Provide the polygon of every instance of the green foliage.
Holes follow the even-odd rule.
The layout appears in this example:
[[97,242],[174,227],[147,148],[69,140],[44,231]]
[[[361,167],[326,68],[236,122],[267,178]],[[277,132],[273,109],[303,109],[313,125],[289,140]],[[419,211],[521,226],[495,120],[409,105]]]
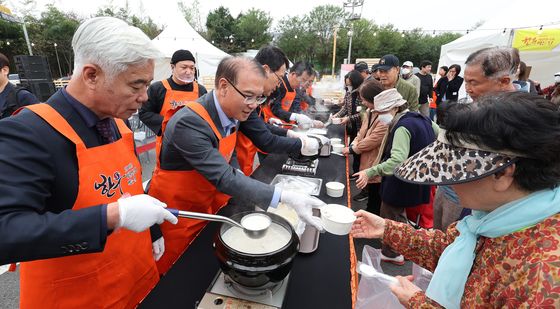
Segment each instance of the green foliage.
[[155,38],[163,29],[158,25],[149,17],[138,16],[131,14],[127,3],[124,7],[117,8],[113,6],[108,6],[101,8],[99,8],[95,16],[106,16],[115,17],[121,19],[134,26],[140,29],[151,39]]
[[200,4],[198,0],[195,0],[191,3],[187,3],[182,0],[177,2],[179,8],[185,18],[190,25],[200,34],[205,37],[207,35],[201,21],[201,16],[199,6],[200,8]]
[[208,40],[213,41],[214,45],[223,50],[227,52],[233,49],[235,49],[233,44],[234,36],[235,20],[230,13],[229,9],[221,6],[216,9],[208,13],[206,24]]
[[235,32],[235,45],[239,51],[244,51],[248,49],[257,49],[262,46],[267,44],[272,40],[272,36],[268,31],[272,23],[272,19],[269,14],[261,10],[251,9],[243,14],[239,15],[236,21]]

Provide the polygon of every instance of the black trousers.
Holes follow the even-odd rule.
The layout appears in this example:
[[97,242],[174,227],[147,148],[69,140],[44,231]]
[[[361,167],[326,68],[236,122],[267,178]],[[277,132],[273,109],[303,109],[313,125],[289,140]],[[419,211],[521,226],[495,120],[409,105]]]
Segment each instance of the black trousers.
[[380,193],[380,183],[371,183],[367,185],[368,195],[367,209],[366,210],[371,213],[378,215],[380,215],[381,200]]

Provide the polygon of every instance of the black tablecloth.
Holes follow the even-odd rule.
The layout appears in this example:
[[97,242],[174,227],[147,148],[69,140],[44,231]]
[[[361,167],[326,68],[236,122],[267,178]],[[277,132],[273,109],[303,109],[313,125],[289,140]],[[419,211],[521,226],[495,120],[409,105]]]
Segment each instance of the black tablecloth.
[[[289,281],[283,308],[305,309],[322,308],[351,308],[350,269],[350,256],[348,236],[338,236],[323,232],[320,237],[318,249],[310,254],[298,254],[294,262]],[[213,252],[212,242],[220,223],[209,223],[187,250],[142,303],[139,308],[196,308],[196,303],[200,301],[220,268]],[[320,158],[316,177],[323,178],[323,184],[319,198],[327,203],[336,203],[346,205],[347,198],[345,189],[343,197],[333,198],[327,196],[324,184],[330,181],[335,181],[346,183],[346,167],[345,158],[337,155],[331,155],[330,157]],[[268,156],[252,177],[269,184],[277,173],[281,173],[281,166],[287,160],[287,155],[273,155]],[[233,201],[219,212],[226,215],[244,208]],[[330,126],[328,137],[343,137],[344,132],[342,126]]]

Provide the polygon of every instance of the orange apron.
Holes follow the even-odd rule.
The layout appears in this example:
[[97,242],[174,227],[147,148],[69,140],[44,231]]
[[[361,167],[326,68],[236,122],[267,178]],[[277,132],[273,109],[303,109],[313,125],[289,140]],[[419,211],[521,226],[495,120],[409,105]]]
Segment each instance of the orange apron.
[[[199,88],[197,82],[193,82],[193,90],[192,92],[172,90],[169,83],[167,79],[162,81],[162,83],[166,90],[166,93],[160,114],[164,117],[164,121],[170,118],[176,112],[178,107],[183,106],[188,102],[197,100],[199,96],[198,97]],[[163,134],[163,128],[161,131],[161,135],[156,135],[156,160],[159,165],[159,157],[160,153]],[[170,109],[173,112],[169,112]]]
[[[307,111],[309,107],[309,104],[305,101],[302,100],[300,103],[301,110],[303,111]],[[312,96],[312,92],[313,92],[312,86],[309,86],[306,90],[307,95]]]
[[[254,171],[253,169],[255,156],[258,151],[262,153],[267,154],[266,153],[257,148],[247,136],[240,132],[238,132],[236,147],[236,153],[238,162],[241,170],[246,176],[250,176]],[[263,109],[261,108],[259,113],[259,117],[261,117],[263,113]]]
[[[150,291],[158,283],[159,278],[152,252],[152,244],[149,231],[137,233],[124,229],[119,229],[108,235],[103,252],[77,255],[21,263],[20,278],[20,308],[134,308]],[[78,162],[79,184],[78,195],[72,209],[77,210],[95,205],[113,203],[125,193],[133,195],[143,193],[140,164],[134,153],[132,133],[120,119],[115,119],[122,138],[112,143],[91,148],[87,148],[79,136],[63,117],[48,104],[38,104],[26,107],[34,112],[46,121],[57,131],[75,144]],[[88,245],[82,243],[75,246],[83,246]]]
[[[289,111],[296,96],[296,92],[295,90],[289,91],[285,82],[283,78],[282,80],[283,86],[286,91],[284,98],[281,101],[281,108],[285,111]],[[262,107],[262,108],[264,115],[264,119],[266,123],[271,118],[278,118],[280,117],[274,115],[271,109],[269,104],[268,104]],[[281,121],[285,124],[287,122]],[[294,122],[289,122],[292,123]]]
[[[182,210],[214,214],[227,204],[230,196],[222,193],[202,175],[195,170],[188,171],[174,170],[163,170],[158,164],[154,172],[149,191],[150,195],[166,203],[168,207]],[[160,225],[165,241],[165,253],[157,263],[160,274],[165,274],[187,248],[208,221],[181,218],[175,226],[166,222]],[[206,110],[202,105],[196,102],[190,102],[185,104],[205,120],[219,140],[219,151],[226,160],[230,162],[236,143],[237,133],[232,133],[226,137],[222,136]],[[162,123],[162,132],[164,132],[168,119]]]
[[187,101],[195,101],[199,96],[199,87],[196,81],[193,82],[193,91],[183,91],[173,90],[170,85],[167,79],[161,81],[166,91],[166,92],[160,113],[160,115],[165,116],[168,110],[184,105]]

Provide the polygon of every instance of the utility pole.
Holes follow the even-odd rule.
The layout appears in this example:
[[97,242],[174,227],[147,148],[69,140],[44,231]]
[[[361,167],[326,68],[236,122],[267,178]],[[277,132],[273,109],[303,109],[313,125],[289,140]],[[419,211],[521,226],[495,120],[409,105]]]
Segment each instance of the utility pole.
[[333,53],[332,66],[332,70],[331,74],[334,79],[335,73],[335,68],[336,50],[336,42],[337,36],[338,26],[336,26],[334,27],[333,40]]
[[[349,8],[351,11],[348,20],[350,23],[350,30],[348,31],[349,41],[348,53],[347,62],[349,65],[351,62],[351,52],[353,32],[353,21],[361,18],[361,12],[363,8],[363,6],[364,0],[345,0],[343,4],[344,9]],[[359,13],[357,13],[357,8],[360,8]]]

